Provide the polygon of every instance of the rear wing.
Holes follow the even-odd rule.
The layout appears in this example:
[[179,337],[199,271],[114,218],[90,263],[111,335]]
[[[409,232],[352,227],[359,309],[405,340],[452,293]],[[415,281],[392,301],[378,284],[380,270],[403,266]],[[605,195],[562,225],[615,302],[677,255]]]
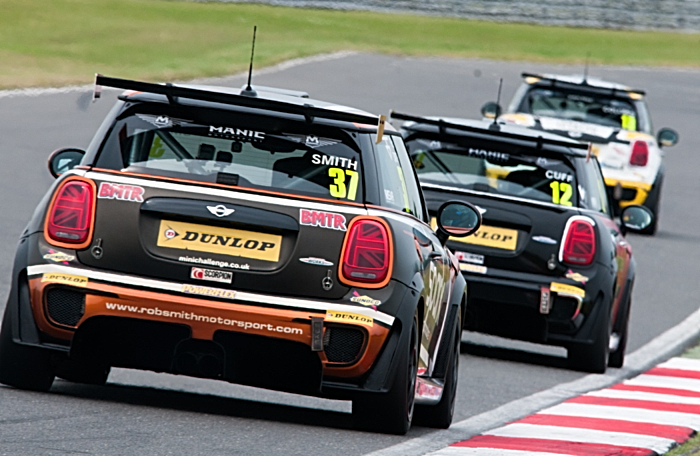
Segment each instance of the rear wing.
[[165,95],[170,104],[177,104],[179,98],[190,99],[272,111],[303,116],[306,122],[312,123],[315,118],[319,118],[368,125],[378,125],[379,117],[343,112],[314,106],[308,103],[296,104],[278,100],[260,98],[253,96],[232,94],[179,86],[168,83],[164,84],[158,84],[103,76],[98,74],[95,81],[95,98],[98,98],[102,86],[155,94]]
[[575,82],[561,80],[556,78],[548,77],[543,75],[523,72],[521,76],[526,79],[534,78],[538,81],[526,81],[532,84],[541,81],[548,82],[553,87],[559,86],[564,87],[578,87],[585,88],[585,90],[602,94],[609,94],[613,96],[622,94],[623,95],[629,95],[633,98],[640,98],[646,94],[645,92],[646,91],[628,88],[602,87],[588,84],[585,78],[579,83]]
[[393,111],[389,112],[392,119],[411,121],[421,124],[425,124],[437,126],[442,134],[448,128],[502,138],[506,138],[535,143],[538,149],[541,149],[544,144],[585,150],[589,150],[589,145],[584,143],[576,142],[561,141],[542,137],[543,136],[530,136],[501,131],[499,126],[495,124],[498,128],[479,128],[447,122],[441,119],[433,119],[404,114]]

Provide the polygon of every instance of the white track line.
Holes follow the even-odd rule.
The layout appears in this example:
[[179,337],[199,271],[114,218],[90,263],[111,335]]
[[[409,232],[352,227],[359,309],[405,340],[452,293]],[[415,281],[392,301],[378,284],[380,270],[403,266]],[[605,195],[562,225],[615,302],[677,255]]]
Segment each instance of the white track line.
[[643,448],[647,448],[662,454],[676,444],[675,440],[659,437],[628,433],[553,426],[516,423],[486,432],[482,435],[491,435],[501,437],[557,440],[561,441],[612,445]]
[[501,449],[481,448],[457,447],[448,447],[430,454],[432,456],[561,456],[561,453],[537,452],[530,451],[512,450]]
[[695,371],[700,371],[700,359],[684,358],[673,358],[668,361],[658,365],[657,367],[670,368],[675,369]]
[[689,397],[673,395],[653,393],[632,391],[611,389],[605,389],[587,393],[583,396],[588,396],[603,397],[621,399],[661,402],[666,403],[685,404],[700,405],[700,398]]
[[572,403],[564,403],[543,410],[539,413],[545,414],[558,415],[573,417],[579,416],[583,417],[621,420],[635,422],[652,423],[687,427],[696,430],[700,430],[700,415],[689,414],[678,412],[670,412],[610,406],[595,405]]
[[700,392],[700,380],[675,377],[650,375],[646,374],[642,374],[642,375],[624,382],[625,385],[640,386],[681,389],[698,392]]

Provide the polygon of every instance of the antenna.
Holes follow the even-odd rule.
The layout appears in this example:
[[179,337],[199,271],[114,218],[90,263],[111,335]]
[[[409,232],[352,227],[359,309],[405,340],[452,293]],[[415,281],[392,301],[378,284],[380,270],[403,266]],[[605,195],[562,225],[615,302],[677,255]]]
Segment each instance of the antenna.
[[590,53],[589,51],[586,56],[584,71],[582,84],[585,85],[587,85],[587,80],[589,63]]
[[500,78],[499,83],[499,87],[498,89],[495,113],[494,117],[493,122],[489,127],[490,130],[500,130],[500,128],[497,122],[497,120],[500,114],[500,99],[502,87],[503,78]]
[[253,67],[254,53],[256,36],[257,26],[254,26],[252,45],[250,62],[247,83],[246,87],[241,91],[241,95],[255,97],[257,96],[257,92],[251,88],[251,84]]

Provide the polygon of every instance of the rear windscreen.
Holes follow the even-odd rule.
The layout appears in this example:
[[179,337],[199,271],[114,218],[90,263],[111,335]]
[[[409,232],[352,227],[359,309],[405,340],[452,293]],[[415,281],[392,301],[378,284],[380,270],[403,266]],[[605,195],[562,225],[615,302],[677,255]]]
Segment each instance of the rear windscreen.
[[429,139],[414,139],[406,142],[419,178],[421,182],[462,189],[517,197],[552,203],[564,206],[577,206],[578,197],[576,177],[573,166],[565,156],[544,156],[533,149],[497,147],[495,144],[470,146]]
[[351,201],[362,201],[362,171],[359,147],[350,134],[338,129],[320,129],[303,123],[249,116],[212,116],[211,112],[201,115],[199,119],[186,118],[186,114],[178,116],[152,110],[148,112],[132,112],[116,122],[102,148],[96,166],[106,168],[118,168],[127,172],[182,178],[191,180]]

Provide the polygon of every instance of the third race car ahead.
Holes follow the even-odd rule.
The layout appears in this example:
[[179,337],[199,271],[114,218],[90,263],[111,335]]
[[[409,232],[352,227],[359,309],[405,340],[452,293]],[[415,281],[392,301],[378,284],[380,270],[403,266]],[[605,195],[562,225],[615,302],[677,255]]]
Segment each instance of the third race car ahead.
[[[590,142],[601,166],[613,210],[617,215],[621,209],[630,205],[643,205],[650,209],[655,216],[652,225],[643,232],[652,235],[656,232],[660,206],[660,197],[664,174],[662,146],[673,146],[678,140],[677,132],[663,127],[654,138],[650,114],[645,99],[645,93],[623,85],[581,76],[540,75],[523,73],[525,80],[514,96],[505,114],[499,117],[500,122],[511,123],[566,136],[584,142]],[[481,113],[490,118],[500,110],[495,103],[486,103]]]
[[624,236],[626,231],[640,231],[651,225],[653,216],[643,206],[629,206],[623,210],[621,226],[613,218],[597,159],[586,154],[587,145],[551,134],[511,125],[499,125],[493,122],[416,117],[393,112],[393,118],[411,121],[403,124],[402,130],[424,191],[429,210],[434,213],[445,201],[460,197],[475,204],[482,214],[483,224],[477,233],[468,238],[453,238],[447,243],[455,253],[469,284],[466,329],[511,338],[567,347],[570,367],[592,372],[604,372],[607,366],[619,367],[623,364],[635,268],[632,251]]

